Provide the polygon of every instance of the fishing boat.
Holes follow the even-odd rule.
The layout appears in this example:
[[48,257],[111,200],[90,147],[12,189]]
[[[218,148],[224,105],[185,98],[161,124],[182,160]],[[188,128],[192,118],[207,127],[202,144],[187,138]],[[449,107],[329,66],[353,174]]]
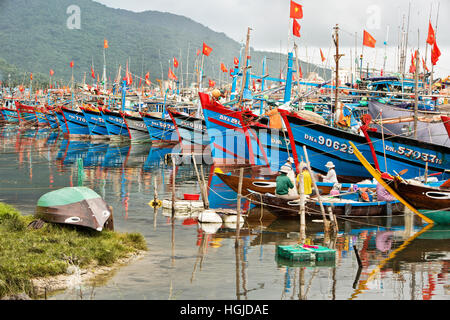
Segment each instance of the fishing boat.
[[84,106],[80,108],[87,122],[89,132],[91,139],[108,139],[109,137],[105,122],[101,114],[100,110],[94,107],[90,106]]
[[190,113],[184,112],[174,107],[170,107],[172,108],[167,108],[168,113],[170,116],[175,126],[176,130],[178,134],[179,140],[182,147],[185,152],[195,152],[201,153],[209,146],[211,142],[208,135],[207,130],[206,123],[204,119],[195,116],[195,111]]
[[47,119],[46,114],[46,110],[45,106],[35,106],[35,113],[38,127],[39,126],[46,126],[44,127],[50,126],[50,124]]
[[100,231],[104,229],[110,230],[114,230],[112,209],[106,203],[96,192],[86,187],[67,187],[47,193],[40,197],[37,203],[36,212],[36,217],[50,223],[67,224],[85,227]]
[[[360,179],[370,178],[369,174],[354,156],[354,150],[349,141],[358,146],[367,159],[378,168],[383,164],[387,172],[400,171],[404,169],[408,170],[404,178],[409,179],[423,175],[427,165],[429,174],[441,175],[441,179],[450,178],[449,173],[445,171],[450,167],[450,148],[420,141],[410,138],[383,134],[367,127],[371,120],[369,115],[363,120],[365,124],[361,128],[364,135],[357,134],[346,130],[316,123],[303,119],[294,113],[283,110],[279,110],[287,129],[286,133],[275,132],[275,136],[282,137],[289,136],[289,142],[294,159],[298,159],[303,156],[302,147],[307,146],[309,152],[314,160],[312,164],[314,171],[324,172],[326,163],[331,160],[335,164],[337,173],[342,176],[353,177]],[[280,146],[280,152],[286,152],[280,158],[287,157],[286,139],[282,139],[286,142]],[[271,143],[265,146],[271,149],[273,140],[269,137],[265,140]],[[378,158],[387,160],[383,163],[378,164]],[[259,128],[252,127],[253,131]],[[271,135],[275,131],[271,130]]]
[[57,129],[59,126],[59,122],[56,116],[50,106],[46,106],[45,110],[43,111],[47,121],[49,125],[52,129]]
[[63,113],[61,109],[61,107],[56,107],[51,109],[51,110],[52,111],[58,121],[59,127],[63,133],[63,134],[66,138],[69,134],[68,127]]
[[87,122],[82,111],[80,110],[74,110],[64,106],[61,109],[67,128],[68,135],[69,135],[73,138],[89,138],[89,130]]
[[125,121],[119,111],[115,111],[102,107],[104,108],[99,108],[107,130],[110,137],[110,139],[117,140],[122,140],[130,138],[130,134]]
[[179,142],[179,138],[172,120],[169,116],[165,117],[164,113],[154,112],[140,112],[141,116],[147,128],[152,144],[167,145],[174,145]]
[[[203,110],[208,136],[211,142],[211,151],[215,166],[246,165],[250,164],[255,165],[266,165],[270,162],[267,157],[259,152],[255,153],[251,141],[251,134],[248,129],[249,125],[258,118],[254,113],[249,110],[244,110],[227,108],[216,101],[211,99],[209,95],[201,92],[199,94]],[[255,121],[255,126],[260,125]],[[261,149],[256,147],[257,151]]]
[[[408,137],[414,137],[414,104],[405,102],[394,104],[391,102],[380,99],[381,100],[369,100],[369,112],[374,120],[372,125],[379,133],[383,130],[391,135],[398,135]],[[427,142],[450,147],[450,136],[441,133],[446,132],[445,124],[440,116],[446,115],[439,109],[435,111],[425,111],[421,110],[417,111],[417,130],[416,139],[419,141]]]
[[450,181],[445,182],[441,185],[437,187],[422,184],[414,180],[408,181],[399,176],[396,176],[392,179],[385,178],[384,181],[400,196],[414,207],[420,212],[438,224],[450,224]]
[[126,111],[124,112],[121,111],[120,113],[128,129],[130,137],[132,143],[146,142],[150,141],[150,136],[145,123],[141,115],[137,112]]
[[33,124],[37,123],[37,120],[34,106],[26,105],[18,101],[15,101],[16,107],[17,112],[19,116],[19,122],[21,125],[28,124]]
[[17,123],[19,122],[19,118],[16,107],[13,101],[11,100],[6,100],[4,105],[1,110],[6,122],[9,123]]

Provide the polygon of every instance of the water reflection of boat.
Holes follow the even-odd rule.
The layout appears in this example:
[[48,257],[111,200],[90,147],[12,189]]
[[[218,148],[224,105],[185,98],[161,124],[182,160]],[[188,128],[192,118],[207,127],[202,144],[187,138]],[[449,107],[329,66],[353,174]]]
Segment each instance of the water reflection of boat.
[[48,136],[46,140],[45,146],[51,146],[55,145],[58,140],[60,133],[61,132],[57,131],[55,132],[51,132]]
[[148,155],[145,162],[143,166],[143,170],[145,171],[149,171],[150,170],[154,167],[159,165],[164,162],[165,155],[172,152],[172,148],[156,148],[152,147],[149,151]]
[[400,266],[400,263],[405,263],[435,261],[449,260],[450,256],[449,251],[450,226],[446,225],[434,225],[432,228],[421,234],[408,246],[394,257],[385,267],[395,270],[399,270]]
[[84,166],[89,167],[97,166],[101,166],[103,164],[105,157],[105,155],[108,149],[109,144],[99,143],[91,143],[90,142],[88,151],[87,156],[84,161]]
[[78,158],[82,158],[84,160],[87,156],[89,148],[90,143],[85,141],[69,140],[63,140],[57,159],[62,161],[64,165],[76,163]]
[[103,167],[110,168],[115,168],[123,166],[126,160],[126,158],[130,149],[130,144],[121,145],[119,144],[109,144],[108,147],[107,151],[105,155],[103,163]]
[[140,166],[145,163],[148,157],[149,153],[151,149],[151,144],[149,143],[131,143],[130,145],[130,149],[125,163],[126,167],[136,167]]

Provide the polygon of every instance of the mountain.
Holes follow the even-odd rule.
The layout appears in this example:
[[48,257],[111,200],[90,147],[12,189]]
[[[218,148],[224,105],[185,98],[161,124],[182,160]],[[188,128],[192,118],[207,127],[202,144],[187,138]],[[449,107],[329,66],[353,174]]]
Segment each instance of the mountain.
[[[221,61],[229,68],[233,62],[233,57],[238,57],[242,45],[226,36],[183,16],[155,11],[147,11],[138,13],[120,9],[114,9],[90,0],[1,0],[0,5],[0,42],[2,46],[0,56],[10,68],[16,68],[18,73],[17,79],[25,79],[24,72],[48,76],[50,68],[55,71],[54,80],[61,80],[67,83],[71,78],[72,70],[69,66],[70,61],[74,61],[74,76],[76,81],[82,81],[85,75],[87,82],[92,82],[90,69],[93,62],[96,74],[103,75],[103,40],[107,39],[110,47],[106,50],[107,76],[112,79],[116,77],[119,65],[122,65],[122,76],[128,59],[130,72],[141,77],[149,71],[153,83],[157,77],[166,79],[171,59],[176,56],[181,65],[175,72],[179,76],[181,67],[186,74],[187,59],[190,76],[189,81],[193,80],[194,61],[197,57],[197,51],[204,42],[214,49],[209,57],[204,57],[205,77],[217,80],[230,78],[219,70]],[[252,66],[252,73],[261,75],[263,56],[267,57],[269,74],[274,77],[279,77],[281,68],[285,75],[287,57],[278,53],[251,50]],[[303,72],[315,69],[321,74],[328,71],[301,62]],[[0,60],[0,80],[7,80],[7,75]],[[247,30],[243,30],[244,36]]]

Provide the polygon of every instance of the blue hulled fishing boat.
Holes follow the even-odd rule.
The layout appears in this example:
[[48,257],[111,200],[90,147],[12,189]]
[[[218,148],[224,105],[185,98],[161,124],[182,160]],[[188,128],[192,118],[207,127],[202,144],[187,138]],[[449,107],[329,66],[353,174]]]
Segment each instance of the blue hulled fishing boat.
[[67,126],[68,134],[75,137],[89,137],[89,130],[87,122],[84,116],[83,112],[77,110],[73,110],[66,107],[62,107],[61,109]]

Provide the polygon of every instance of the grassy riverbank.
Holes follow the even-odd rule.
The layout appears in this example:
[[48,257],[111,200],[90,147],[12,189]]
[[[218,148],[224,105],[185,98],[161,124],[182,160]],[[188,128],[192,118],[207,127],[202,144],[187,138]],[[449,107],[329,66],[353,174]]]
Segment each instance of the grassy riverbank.
[[53,277],[66,273],[68,266],[72,264],[82,268],[92,268],[96,266],[109,266],[132,253],[147,250],[145,240],[141,234],[133,233],[122,234],[105,230],[101,232],[64,225],[46,224],[39,230],[27,228],[28,224],[34,220],[34,216],[24,216],[14,208],[0,202],[0,297],[24,292],[31,296],[33,295],[32,279],[46,277]]

